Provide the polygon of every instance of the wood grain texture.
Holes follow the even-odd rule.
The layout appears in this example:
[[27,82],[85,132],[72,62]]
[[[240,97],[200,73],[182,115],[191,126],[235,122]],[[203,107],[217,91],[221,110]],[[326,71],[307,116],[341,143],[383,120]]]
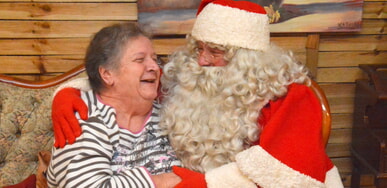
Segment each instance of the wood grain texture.
[[0,39],[0,55],[79,55],[84,54],[87,46],[90,40],[89,38],[70,38],[40,39]]
[[362,27],[360,32],[357,34],[386,34],[387,30],[386,26],[387,24],[387,20],[385,19],[363,19],[362,23]]
[[380,1],[374,2],[366,1],[364,2],[363,11],[363,18],[374,19],[386,19],[387,17],[387,2],[385,1]]
[[59,3],[70,2],[92,2],[96,3],[109,2],[130,2],[134,3],[138,1],[136,0],[0,0],[0,2],[9,2],[11,1],[16,3],[17,2],[55,2]]
[[317,81],[320,82],[328,82],[332,83],[336,82],[343,83],[349,83],[353,82],[357,79],[362,78],[364,78],[364,75],[362,71],[357,67],[334,67],[332,68],[320,68],[319,67],[317,75],[318,73]]
[[341,51],[387,51],[387,36],[385,35],[348,35],[344,36],[331,36],[321,37],[320,41],[320,50],[321,52],[332,51],[340,52]]
[[[59,56],[0,56],[0,73],[5,74],[31,74],[54,73],[60,73],[66,72],[75,67],[83,63],[83,55],[71,55],[65,56],[61,55]],[[42,72],[39,66],[43,66],[44,72]]]
[[17,2],[9,3],[5,2],[0,4],[0,19],[15,20],[137,20],[137,15],[138,15],[136,3],[56,3],[52,2],[48,3],[38,3],[34,2],[30,3],[21,2]]
[[0,31],[0,38],[10,38],[8,39],[17,38],[71,38],[90,37],[104,27],[112,24],[124,22],[125,21],[88,21],[90,20],[82,21],[34,21],[26,20],[22,21],[14,20],[7,20],[9,21],[0,20],[0,25],[3,27]]
[[351,51],[347,51],[337,52],[333,51],[331,52],[319,52],[318,57],[318,67],[322,68],[337,67],[356,67],[360,64],[381,64],[386,63],[387,57],[387,51],[359,51],[355,52]]

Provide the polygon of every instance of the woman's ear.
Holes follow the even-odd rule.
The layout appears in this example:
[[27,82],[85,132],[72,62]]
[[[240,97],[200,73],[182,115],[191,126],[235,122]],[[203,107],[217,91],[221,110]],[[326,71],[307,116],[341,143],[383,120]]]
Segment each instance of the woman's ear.
[[107,69],[103,67],[99,67],[99,74],[100,74],[102,79],[107,86],[111,86],[114,85],[114,77],[111,70]]

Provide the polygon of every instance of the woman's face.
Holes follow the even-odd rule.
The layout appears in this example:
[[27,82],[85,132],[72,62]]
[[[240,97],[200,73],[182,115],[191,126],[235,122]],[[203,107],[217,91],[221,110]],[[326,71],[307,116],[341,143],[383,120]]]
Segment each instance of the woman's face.
[[199,41],[197,45],[198,53],[199,53],[198,62],[200,66],[225,66],[229,63],[224,59],[224,56],[225,52],[219,49],[209,47],[206,43]]
[[135,38],[128,44],[124,48],[120,63],[119,69],[115,71],[114,78],[114,83],[118,92],[129,97],[140,98],[147,100],[153,100],[157,97],[160,75],[160,69],[157,63],[157,57],[150,40],[143,36]]

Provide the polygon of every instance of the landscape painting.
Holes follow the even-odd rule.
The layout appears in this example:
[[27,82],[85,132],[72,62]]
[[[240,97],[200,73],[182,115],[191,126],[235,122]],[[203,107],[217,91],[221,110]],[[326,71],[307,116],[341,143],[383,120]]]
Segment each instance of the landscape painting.
[[[261,5],[265,8],[271,21],[270,30],[273,33],[310,32],[355,32],[361,30],[363,0],[248,0]],[[156,35],[173,35],[186,34],[190,32],[196,17],[196,12],[201,0],[137,0],[139,13],[138,22],[144,26]]]

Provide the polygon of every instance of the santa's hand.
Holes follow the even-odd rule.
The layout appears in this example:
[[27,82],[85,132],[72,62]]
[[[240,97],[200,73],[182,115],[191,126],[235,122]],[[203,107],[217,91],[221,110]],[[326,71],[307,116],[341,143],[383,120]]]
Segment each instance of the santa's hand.
[[70,145],[75,142],[75,139],[81,135],[81,128],[77,119],[75,116],[74,112],[78,112],[80,116],[83,120],[87,120],[88,116],[88,109],[85,103],[80,97],[80,92],[78,89],[70,88],[64,88],[57,93],[54,97],[52,108],[52,118],[54,134],[55,138],[55,142],[54,146],[62,148],[66,145],[66,139]]
[[179,176],[182,180],[179,184],[174,187],[176,188],[207,188],[204,174],[198,172],[192,171],[188,169],[175,166],[172,167],[174,173]]

